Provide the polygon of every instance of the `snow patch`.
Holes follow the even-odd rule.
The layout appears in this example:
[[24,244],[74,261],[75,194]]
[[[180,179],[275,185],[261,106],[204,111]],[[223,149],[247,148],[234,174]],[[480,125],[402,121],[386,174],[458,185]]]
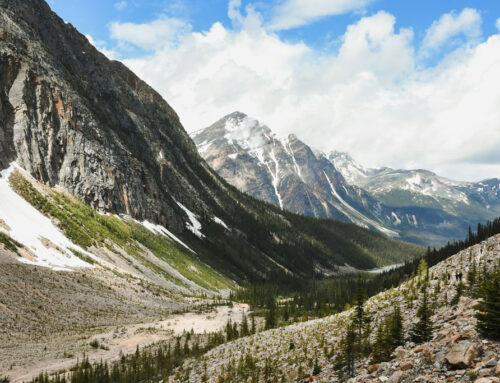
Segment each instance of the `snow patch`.
[[270,156],[273,161],[275,165],[275,170],[274,174],[271,170],[270,166],[266,163],[272,178],[272,184],[279,203],[280,209],[283,209],[283,205],[281,197],[278,191],[279,179],[279,164],[276,158],[274,151],[274,149],[272,149],[270,153]]
[[401,224],[401,220],[400,219],[395,212],[392,212],[391,215],[394,219],[395,220],[395,224],[397,225]]
[[326,179],[330,186],[332,195],[339,201],[341,205],[337,207],[356,224],[363,227],[367,227],[367,223],[371,225],[381,232],[391,237],[396,237],[400,235],[396,232],[386,228],[369,218],[365,216],[347,203],[337,192],[334,187],[326,173],[323,171]]
[[180,244],[187,249],[196,254],[197,253],[193,250],[176,236],[164,227],[160,225],[152,223],[146,220],[142,222],[135,221],[137,222],[155,234],[159,234],[170,238]]
[[411,186],[412,185],[420,185],[421,183],[421,178],[419,174],[417,173],[415,173],[413,177],[409,178],[406,179],[407,183]]
[[234,160],[238,157],[238,153],[232,153],[234,154],[229,154],[228,157],[233,160]]
[[222,226],[227,230],[229,230],[229,228],[225,223],[224,221],[219,218],[215,216],[214,215],[213,220],[214,222]]
[[15,240],[22,244],[34,254],[34,259],[19,258],[20,262],[47,267],[54,270],[70,271],[74,268],[83,267],[93,268],[94,266],[77,257],[71,250],[75,250],[93,259],[98,260],[96,256],[74,244],[54,225],[52,221],[37,210],[13,190],[8,179],[15,169],[23,170],[13,162],[9,168],[0,172],[0,216],[11,230],[0,229],[6,233]]
[[181,209],[187,214],[190,221],[190,223],[186,223],[186,228],[192,232],[194,234],[201,239],[205,237],[205,235],[201,233],[202,226],[200,222],[196,219],[196,215],[183,205],[180,203],[176,201],[176,202]]

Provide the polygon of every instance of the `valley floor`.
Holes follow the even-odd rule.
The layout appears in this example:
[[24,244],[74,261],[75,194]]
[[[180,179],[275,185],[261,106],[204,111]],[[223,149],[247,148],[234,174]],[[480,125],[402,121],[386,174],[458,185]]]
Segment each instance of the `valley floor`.
[[[206,333],[221,330],[230,318],[234,322],[240,321],[243,311],[249,310],[246,304],[236,304],[232,307],[212,305],[213,301],[202,298],[191,298],[153,286],[146,286],[139,280],[117,276],[109,271],[96,268],[69,272],[51,270],[17,262],[13,253],[0,249],[0,377],[7,376],[13,382],[28,381],[43,371],[54,372],[70,368],[86,353],[90,361],[110,361],[118,359],[121,354],[133,353],[137,346],[141,348],[159,341],[169,340],[185,332]],[[94,347],[89,345],[95,340]]]

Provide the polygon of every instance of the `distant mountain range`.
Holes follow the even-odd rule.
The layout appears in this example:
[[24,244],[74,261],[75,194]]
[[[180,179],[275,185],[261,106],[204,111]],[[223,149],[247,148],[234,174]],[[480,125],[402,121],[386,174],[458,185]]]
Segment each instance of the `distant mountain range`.
[[200,154],[217,173],[239,189],[257,198],[273,204],[283,209],[310,216],[339,219],[378,231],[390,236],[425,245],[439,246],[454,238],[462,238],[470,225],[500,216],[500,179],[491,179],[476,183],[451,181],[426,170],[396,170],[388,168],[366,168],[359,164],[346,153],[338,152],[324,153],[310,147],[293,135],[279,139],[268,126],[240,112],[235,112],[224,117],[209,127],[193,133],[192,136]]

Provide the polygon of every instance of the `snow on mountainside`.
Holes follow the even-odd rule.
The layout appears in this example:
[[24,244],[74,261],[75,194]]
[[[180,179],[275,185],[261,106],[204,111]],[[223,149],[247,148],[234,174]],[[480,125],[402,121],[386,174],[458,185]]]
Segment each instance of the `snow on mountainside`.
[[292,212],[319,217],[327,217],[343,220],[376,230],[387,235],[426,245],[440,246],[452,238],[460,238],[464,236],[469,226],[495,217],[500,214],[500,204],[498,180],[486,180],[478,184],[450,180],[425,170],[396,170],[385,167],[377,168],[368,168],[356,162],[349,154],[337,151],[326,154],[309,147],[293,135],[280,139],[266,125],[240,112],[234,112],[206,128],[193,133],[193,138],[201,155],[216,172],[237,188],[255,197]]
[[360,188],[349,185],[328,159],[321,153],[315,152],[293,135],[279,139],[269,128],[258,121],[240,112],[234,112],[207,128],[193,134],[193,138],[199,149],[200,153],[215,170],[229,182],[241,190],[284,209],[307,215],[336,218],[376,230],[392,237],[397,237],[398,233],[384,225],[375,212],[381,211],[380,204]]
[[412,205],[426,207],[438,207],[451,214],[473,221],[482,221],[496,217],[500,212],[500,179],[490,179],[475,183],[473,182],[454,181],[424,169],[411,170],[384,168],[375,169],[365,168],[345,153],[333,152],[329,157],[341,173],[355,185],[363,188],[383,202],[395,206],[403,206]]

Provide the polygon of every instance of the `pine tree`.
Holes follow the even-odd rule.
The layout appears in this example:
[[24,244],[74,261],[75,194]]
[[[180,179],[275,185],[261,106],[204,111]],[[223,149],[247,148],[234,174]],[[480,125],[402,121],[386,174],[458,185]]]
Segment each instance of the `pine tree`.
[[249,330],[247,317],[245,314],[245,312],[243,312],[242,320],[240,328],[240,332],[242,337],[249,335]]
[[419,320],[414,326],[411,332],[411,339],[416,343],[423,343],[431,340],[432,336],[432,325],[430,319],[432,311],[429,305],[428,298],[427,290],[425,287],[423,290],[423,298],[421,304],[418,309],[416,314]]
[[276,305],[274,299],[275,298],[271,298],[268,303],[268,310],[265,317],[265,328],[268,329],[274,328],[276,325]]
[[457,304],[458,304],[459,301],[461,296],[462,296],[465,289],[465,285],[461,282],[459,282],[457,286],[456,292],[450,303],[453,306]]
[[500,342],[500,263],[489,276],[488,278],[485,278],[480,291],[480,303],[476,306],[477,330],[483,337]]
[[357,332],[355,327],[352,323],[348,327],[344,336],[340,342],[340,352],[337,356],[335,363],[335,368],[340,369],[346,367],[347,372],[348,376],[353,376],[355,369],[355,362],[357,358],[358,354],[357,341]]
[[390,336],[392,343],[393,349],[397,348],[396,347],[404,345],[404,335],[403,320],[400,309],[399,305],[397,305],[393,314],[391,317],[390,326]]
[[467,275],[467,283],[468,293],[471,297],[476,298],[478,294],[477,288],[478,276],[477,266],[475,260],[473,260],[471,266],[471,267]]

